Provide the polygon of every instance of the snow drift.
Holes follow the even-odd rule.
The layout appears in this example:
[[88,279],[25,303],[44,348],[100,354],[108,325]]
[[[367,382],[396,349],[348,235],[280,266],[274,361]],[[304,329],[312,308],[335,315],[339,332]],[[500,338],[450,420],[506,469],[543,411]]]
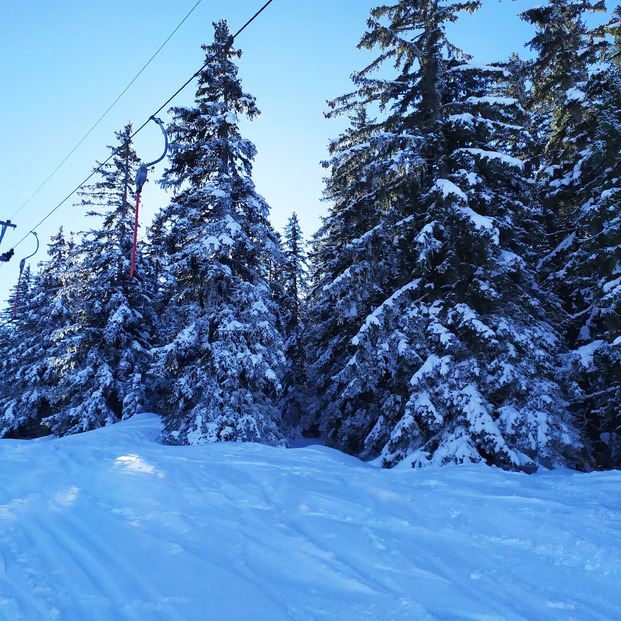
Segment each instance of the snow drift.
[[383,470],[323,447],[284,449],[233,443],[178,447],[159,444],[160,422],[155,415],[139,415],[124,423],[78,435],[32,441],[0,440],[0,618],[8,620],[262,620],[575,619],[621,619],[621,472],[581,474],[563,470],[527,476],[481,466]]

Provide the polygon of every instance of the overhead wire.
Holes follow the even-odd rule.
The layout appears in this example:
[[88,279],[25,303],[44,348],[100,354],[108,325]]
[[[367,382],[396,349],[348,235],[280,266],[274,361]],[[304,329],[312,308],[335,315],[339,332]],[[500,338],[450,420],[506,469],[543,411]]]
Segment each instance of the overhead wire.
[[[119,149],[115,149],[104,162],[100,164],[78,185],[61,201],[51,210],[12,247],[15,248],[18,246],[32,233],[59,209],[94,176],[99,173],[108,162],[114,157]],[[201,73],[209,63],[208,59],[197,71],[170,97],[136,130],[131,135],[129,139],[133,139],[138,133],[148,125],[149,121],[159,113]],[[230,46],[237,37],[274,1],[268,0],[235,34],[230,37],[228,45]],[[203,0],[199,0],[192,10]]]
[[59,164],[29,197],[17,210],[10,218],[10,221],[25,208],[28,204],[51,179],[88,137],[93,131],[115,106],[151,63],[194,11],[203,0],[198,0],[186,15],[160,46],[118,96],[73,148]]
[[248,26],[270,5],[273,0],[270,0],[264,4],[242,27],[232,36],[232,41]]
[[[209,62],[208,60],[163,104],[150,116],[155,116],[158,114],[203,71]],[[238,37],[240,33],[256,19],[274,0],[268,0],[235,34],[230,37],[229,42],[229,46]],[[151,117],[132,135],[132,137],[147,125]]]

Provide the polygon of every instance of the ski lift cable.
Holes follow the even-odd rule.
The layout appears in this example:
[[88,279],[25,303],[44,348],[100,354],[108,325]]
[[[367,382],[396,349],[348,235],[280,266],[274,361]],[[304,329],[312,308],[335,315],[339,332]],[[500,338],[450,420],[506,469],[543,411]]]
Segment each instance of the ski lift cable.
[[[165,139],[165,146],[163,154],[156,160],[140,166],[137,172],[136,179],[136,197],[135,218],[133,244],[131,257],[130,280],[134,277],[135,264],[139,218],[139,211],[140,197],[144,184],[147,179],[147,172],[150,167],[159,162],[166,156],[168,149],[168,137],[162,121],[155,116],[180,92],[193,80],[198,76],[207,65],[209,61],[208,59],[199,70],[165,103],[150,117],[145,124],[152,120],[156,122],[160,127]],[[236,37],[274,0],[269,0],[266,4],[233,35],[229,37],[226,43],[226,49],[230,48]]]
[[87,132],[66,156],[50,174],[18,209],[10,218],[11,220],[24,209],[27,205],[52,178],[74,153],[115,106],[146,69],[194,11],[203,0],[198,0],[195,4],[182,20],[128,84],[124,89]]
[[255,20],[266,8],[270,5],[273,0],[269,0],[242,26],[231,38],[231,43],[238,37],[241,32]]
[[[175,93],[150,116],[154,117],[158,114],[201,73],[206,67],[209,61],[206,61],[199,70],[194,73]],[[272,0],[268,0],[236,33],[229,38],[228,45],[230,46],[239,35],[274,1]],[[151,117],[137,130],[132,134],[132,138],[149,123]]]
[[[36,224],[12,247],[15,248],[20,245],[23,241],[49,218],[77,192],[94,176],[100,172],[103,168],[116,154],[120,147],[112,152],[107,159],[98,166],[77,186]],[[197,71],[143,123],[140,127],[131,134],[130,140],[146,127],[151,120],[159,113],[202,72],[207,65],[209,61],[206,61],[198,71]],[[238,35],[244,30],[274,1],[268,0],[236,33],[229,38],[228,46],[230,46]],[[0,262],[0,268],[4,265]]]

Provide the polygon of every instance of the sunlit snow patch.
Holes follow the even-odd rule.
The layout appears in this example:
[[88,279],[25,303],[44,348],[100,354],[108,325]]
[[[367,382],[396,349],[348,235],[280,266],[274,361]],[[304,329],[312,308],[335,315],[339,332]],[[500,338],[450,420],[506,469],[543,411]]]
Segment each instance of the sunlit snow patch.
[[115,460],[115,466],[131,472],[147,474],[154,474],[160,478],[164,478],[164,474],[152,465],[146,462],[137,455],[131,453],[130,455],[120,456]]
[[51,504],[51,508],[58,508],[59,505],[63,507],[69,507],[73,505],[77,499],[80,493],[80,488],[76,486],[72,486],[62,490],[54,494],[53,498],[53,502]]

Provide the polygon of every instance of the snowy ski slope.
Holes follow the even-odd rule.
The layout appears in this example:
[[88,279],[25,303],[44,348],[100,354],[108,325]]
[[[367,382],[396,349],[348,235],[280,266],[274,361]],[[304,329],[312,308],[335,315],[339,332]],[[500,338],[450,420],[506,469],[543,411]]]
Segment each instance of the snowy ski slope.
[[621,619],[621,472],[582,474],[564,471],[526,476],[478,466],[451,467],[414,471],[409,469],[383,470],[326,448],[275,449],[257,445],[223,444],[188,447],[168,447],[158,443],[159,423],[155,415],[140,415],[125,423],[72,437],[32,441],[0,440],[0,620],[184,620],[356,620],[494,620]]

